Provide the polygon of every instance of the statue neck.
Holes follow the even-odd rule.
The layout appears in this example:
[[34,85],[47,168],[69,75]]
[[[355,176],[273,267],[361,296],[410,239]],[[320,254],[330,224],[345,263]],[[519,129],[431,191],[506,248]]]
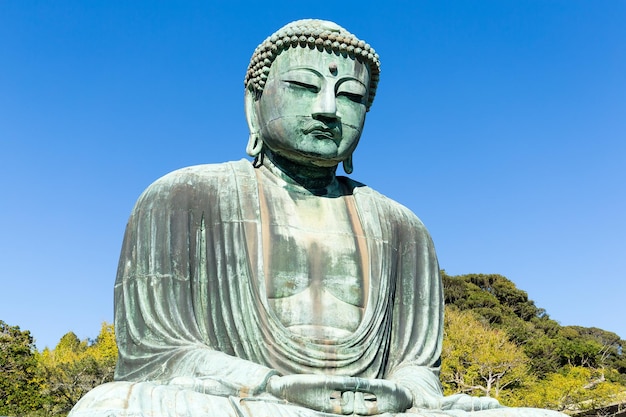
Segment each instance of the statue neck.
[[271,173],[278,176],[288,183],[302,187],[317,195],[325,194],[330,186],[336,186],[337,184],[335,173],[337,166],[327,167],[321,167],[302,165],[287,159],[266,148],[262,160],[263,166],[267,168]]

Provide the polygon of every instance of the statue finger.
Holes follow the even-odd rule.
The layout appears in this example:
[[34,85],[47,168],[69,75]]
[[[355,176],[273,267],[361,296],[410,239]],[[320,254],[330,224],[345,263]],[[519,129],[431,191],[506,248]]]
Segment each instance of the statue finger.
[[328,376],[326,380],[325,386],[329,389],[334,391],[334,390],[342,392],[347,391],[354,391],[359,384],[358,380],[362,378],[343,376]]
[[341,405],[340,412],[336,414],[342,414],[347,415],[355,413],[355,393],[351,391],[344,391],[341,396]]
[[357,392],[361,392],[361,393],[365,392],[369,393],[372,392],[372,380],[364,378],[355,377],[354,380],[354,391]]
[[370,415],[372,414],[366,403],[363,392],[355,392],[354,395],[354,414],[361,415]]

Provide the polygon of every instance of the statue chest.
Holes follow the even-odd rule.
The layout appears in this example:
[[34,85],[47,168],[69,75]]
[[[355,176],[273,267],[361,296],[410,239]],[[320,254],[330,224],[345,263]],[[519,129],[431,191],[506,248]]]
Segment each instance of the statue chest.
[[362,319],[367,295],[366,280],[364,274],[362,247],[354,226],[356,214],[346,202],[346,197],[341,196],[333,198],[294,194],[283,190],[274,190],[270,195],[266,195],[266,212],[262,217],[264,233],[264,274],[266,278],[266,294],[269,304],[282,323],[293,332],[317,338],[338,338],[346,336],[355,331]]

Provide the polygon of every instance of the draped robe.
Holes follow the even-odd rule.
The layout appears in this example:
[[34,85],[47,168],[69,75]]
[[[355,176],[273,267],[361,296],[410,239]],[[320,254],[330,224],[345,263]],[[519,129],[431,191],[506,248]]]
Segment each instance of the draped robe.
[[[406,412],[427,415],[429,410],[453,408],[454,401],[445,402],[438,379],[443,323],[443,294],[435,251],[427,230],[411,211],[360,183],[338,176],[346,192],[342,197],[355,207],[366,243],[369,291],[361,323],[352,335],[335,340],[318,340],[289,332],[270,308],[266,295],[263,259],[262,212],[255,169],[247,160],[222,164],[188,167],[169,174],[153,183],[139,198],[127,225],[115,286],[115,325],[119,354],[114,382],[95,388],[76,405],[70,416],[215,416],[219,417],[318,416],[325,414],[283,402],[263,392],[269,376],[312,373],[389,379],[409,389],[413,395],[414,407]],[[463,415],[462,411],[450,410],[448,415]]]

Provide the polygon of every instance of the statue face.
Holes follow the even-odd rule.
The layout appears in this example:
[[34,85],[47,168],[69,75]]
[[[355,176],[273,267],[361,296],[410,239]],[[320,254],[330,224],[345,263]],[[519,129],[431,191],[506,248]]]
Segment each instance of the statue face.
[[369,80],[369,67],[355,60],[331,53],[297,47],[285,51],[278,56],[272,65],[261,97],[254,105],[256,123],[265,146],[285,158],[304,165],[325,166],[335,166],[352,154],[360,138],[365,119]]

